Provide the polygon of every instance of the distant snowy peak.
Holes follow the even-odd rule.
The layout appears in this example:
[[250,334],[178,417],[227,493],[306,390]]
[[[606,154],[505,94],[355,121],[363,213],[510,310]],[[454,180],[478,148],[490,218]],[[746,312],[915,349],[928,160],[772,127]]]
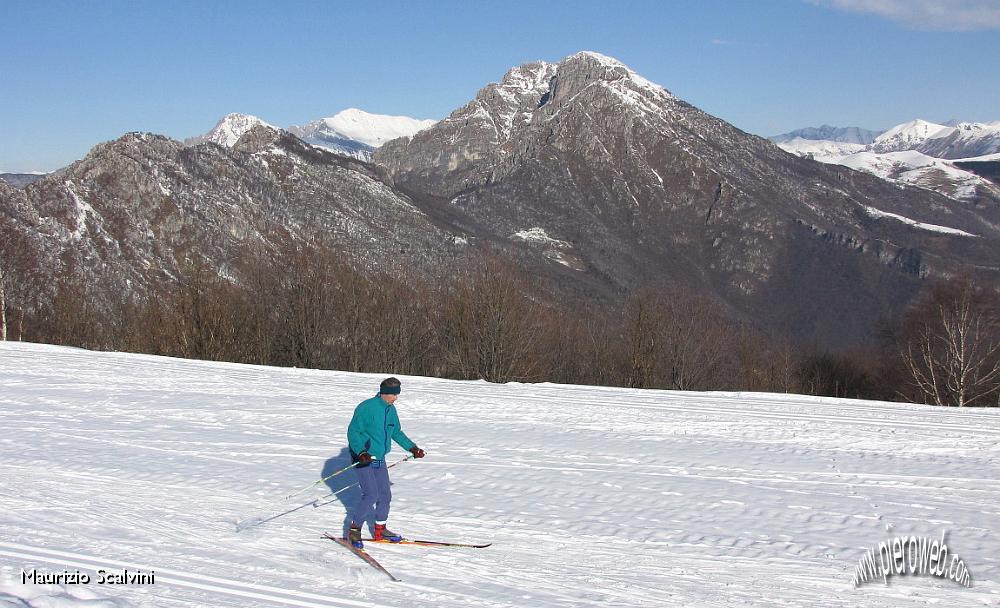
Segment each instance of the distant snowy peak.
[[914,150],[880,153],[872,152],[868,146],[827,141],[812,141],[799,138],[794,140],[777,144],[782,148],[799,156],[829,164],[837,164],[874,175],[893,182],[912,185],[932,190],[955,199],[975,200],[984,189],[1000,194],[996,187],[987,180],[971,172],[955,166],[951,161],[932,157]]
[[435,119],[417,119],[409,117],[373,114],[353,108],[342,111],[333,116],[312,121],[306,125],[289,127],[290,132],[311,144],[336,152],[368,160],[373,151],[388,141],[406,136],[410,136],[435,124]]
[[[952,160],[977,157],[1000,153],[1000,121],[986,122],[963,122],[953,121],[943,124],[918,119],[895,126],[884,132],[870,131],[854,127],[840,128],[827,125],[796,130],[768,138],[786,150],[804,156],[812,155],[817,147],[826,150],[815,156],[839,153],[832,144],[839,143],[866,144],[867,151],[879,154],[915,150],[932,157]],[[814,146],[805,142],[822,142]]]
[[838,127],[827,125],[823,125],[819,127],[808,127],[768,138],[775,143],[786,143],[797,139],[852,144],[867,145],[873,143],[882,132],[853,127]]
[[[869,145],[848,144],[830,140],[816,140],[804,136],[782,141],[783,136],[771,137],[784,150],[802,157],[826,163],[843,165],[899,183],[906,183],[934,190],[952,198],[974,200],[987,190],[991,196],[1000,196],[995,184],[968,170],[968,166],[959,167],[950,161],[990,161],[1000,152],[1000,121],[984,123],[954,122],[950,126],[922,120],[914,120],[896,126],[882,133]],[[793,133],[801,133],[807,136],[834,135],[835,129],[822,127],[818,129],[803,129]]]
[[209,142],[215,143],[227,147],[233,147],[241,137],[256,126],[261,125],[278,130],[278,128],[252,115],[236,113],[230,113],[220,120],[213,129],[204,135],[184,140],[185,145],[191,146]]
[[410,136],[437,123],[434,119],[417,119],[405,116],[397,116],[373,114],[355,108],[351,108],[340,112],[329,118],[325,118],[320,121],[330,130],[335,130],[346,137],[376,148],[388,141],[405,136]]
[[1000,152],[1000,121],[988,123],[972,123],[966,122],[960,123],[946,131],[939,132],[922,143],[917,150],[934,157],[950,159],[973,157],[995,154]]
[[[389,116],[373,114],[352,108],[341,112],[331,117],[319,119],[303,126],[291,126],[286,130],[308,143],[341,154],[367,161],[374,150],[389,140],[413,134],[434,124],[435,120],[420,120],[403,116]],[[278,131],[282,130],[255,116],[237,113],[226,115],[209,133],[184,140],[184,144],[190,146],[211,142],[227,147],[232,147],[247,133],[257,126],[263,126]]]
[[5,182],[16,188],[22,188],[27,185],[43,178],[51,173],[39,172],[15,173],[4,172],[0,172],[0,180]]
[[797,137],[790,140],[778,143],[780,148],[799,156],[823,162],[830,162],[831,157],[836,159],[865,150],[866,146],[860,143],[851,143],[832,140],[819,140]]
[[870,145],[870,151],[878,153],[896,152],[916,149],[929,139],[945,136],[951,133],[955,128],[918,119],[895,126],[882,134]]

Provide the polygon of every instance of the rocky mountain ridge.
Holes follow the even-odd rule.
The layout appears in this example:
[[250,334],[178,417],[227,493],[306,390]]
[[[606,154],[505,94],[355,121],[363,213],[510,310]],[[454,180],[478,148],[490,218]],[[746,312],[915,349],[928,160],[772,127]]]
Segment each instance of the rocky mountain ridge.
[[[580,53],[555,64],[538,62],[511,69],[501,80],[482,89],[475,99],[429,129],[384,145],[373,158],[398,188],[461,217],[454,222],[473,231],[482,226],[509,238],[534,229],[563,246],[539,245],[541,255],[626,290],[647,282],[679,283],[716,296],[740,313],[771,326],[786,322],[799,335],[818,332],[830,340],[846,326],[861,334],[879,317],[892,317],[919,288],[921,276],[956,273],[969,266],[997,269],[997,255],[987,243],[996,243],[1000,218],[996,209],[976,210],[924,190],[901,187],[861,173],[801,159],[698,110],[614,60],[595,53]],[[921,229],[927,226],[956,229],[969,236]]]
[[[85,158],[60,172],[21,189],[0,193],[0,204],[49,257],[44,265],[56,272],[60,268],[77,267],[96,280],[109,281],[125,292],[177,277],[183,264],[202,259],[231,277],[230,262],[249,248],[275,251],[288,242],[335,243],[358,267],[370,270],[404,270],[413,265],[430,266],[428,259],[437,255],[449,257],[458,249],[452,236],[437,228],[413,203],[384,184],[368,164],[312,147],[289,134],[258,123],[229,148],[212,142],[189,146],[155,134],[131,133],[95,147]],[[397,229],[401,223],[414,229],[405,235]]]
[[800,158],[701,111],[613,59],[585,51],[556,63],[534,62],[513,68],[444,120],[376,149],[372,164],[312,146],[292,134],[261,124],[250,125],[230,147],[209,141],[188,146],[161,136],[134,133],[96,147],[83,160],[20,190],[0,188],[0,209],[16,229],[38,241],[53,269],[74,267],[133,292],[154,281],[170,281],[187,261],[199,258],[230,277],[234,260],[249,247],[277,252],[283,243],[306,242],[338,248],[361,270],[445,276],[464,260],[488,250],[515,261],[558,298],[607,303],[642,284],[684,288],[715,298],[736,316],[768,330],[834,347],[868,339],[880,319],[893,318],[920,290],[926,277],[975,272],[992,281],[1000,270],[1000,212],[991,208],[979,209],[919,188],[902,187],[863,173]]

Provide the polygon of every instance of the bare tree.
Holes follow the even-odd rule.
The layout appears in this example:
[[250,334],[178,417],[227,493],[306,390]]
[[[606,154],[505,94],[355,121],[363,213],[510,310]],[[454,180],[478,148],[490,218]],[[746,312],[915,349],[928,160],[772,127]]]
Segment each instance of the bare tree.
[[664,311],[661,315],[662,331],[662,340],[660,360],[671,388],[682,390],[696,390],[734,388],[740,383],[736,377],[737,334],[738,326],[727,317],[719,305],[705,297],[697,296],[682,290],[676,290],[666,295],[663,303]]
[[662,311],[660,307],[663,295],[649,290],[643,289],[635,292],[627,299],[624,309],[622,340],[623,347],[624,385],[633,388],[649,388],[655,385],[654,375],[658,365],[658,353],[661,342],[662,322]]
[[27,311],[38,308],[40,297],[40,252],[35,242],[28,238],[24,231],[17,228],[11,218],[0,214],[0,341],[7,341],[13,334],[15,340],[23,339],[25,315]]
[[0,341],[6,341],[8,332],[7,327],[7,316],[6,311],[7,305],[6,291],[6,286],[10,272],[5,270],[6,260],[0,259]]
[[447,292],[442,321],[439,325],[439,337],[449,365],[460,377],[484,379],[493,382],[535,379],[540,371],[535,355],[540,336],[538,322],[539,304],[528,298],[525,283],[515,268],[492,255],[486,255],[468,275],[455,281]]
[[738,358],[738,327],[715,302],[682,289],[644,289],[636,290],[627,300],[624,309],[622,332],[622,363],[624,367],[623,384],[636,388],[669,388],[683,390],[717,389],[735,387],[740,384]]
[[787,393],[799,392],[800,386],[796,372],[797,363],[792,346],[787,343],[773,339],[761,332],[744,326],[737,334],[735,351],[738,363],[737,385],[742,390]]
[[1000,320],[984,295],[976,292],[970,282],[964,280],[956,285],[935,290],[929,300],[911,311],[901,350],[901,358],[914,386],[925,401],[938,405],[964,406],[988,404],[1000,391]]

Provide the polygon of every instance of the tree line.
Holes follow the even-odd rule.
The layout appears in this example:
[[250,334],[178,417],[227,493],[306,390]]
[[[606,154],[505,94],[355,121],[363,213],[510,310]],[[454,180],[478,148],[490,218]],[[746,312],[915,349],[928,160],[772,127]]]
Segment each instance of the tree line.
[[176,279],[152,286],[143,296],[107,293],[99,281],[86,281],[70,270],[53,279],[32,266],[31,244],[6,242],[0,256],[0,339],[33,341],[91,348],[255,364],[472,379],[599,385],[657,389],[785,392],[841,397],[905,401],[950,406],[1000,406],[1000,311],[995,293],[964,279],[936,284],[875,345],[838,353],[818,352],[773,337],[735,319],[717,302],[684,289],[639,288],[613,306],[583,305],[554,298],[510,262],[487,252],[442,281],[375,273],[363,274],[353,269],[336,249],[323,244],[286,245],[282,252],[246,251],[233,266],[235,280],[202,262],[187,263]]

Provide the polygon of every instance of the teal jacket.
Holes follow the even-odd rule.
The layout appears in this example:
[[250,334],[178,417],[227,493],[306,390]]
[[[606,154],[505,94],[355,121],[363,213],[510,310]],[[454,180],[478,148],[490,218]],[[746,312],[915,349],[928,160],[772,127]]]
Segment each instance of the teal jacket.
[[356,455],[366,451],[375,459],[383,459],[391,449],[390,439],[396,441],[404,450],[409,450],[416,445],[403,433],[395,407],[387,403],[377,395],[360,403],[356,408],[348,429],[349,449]]

